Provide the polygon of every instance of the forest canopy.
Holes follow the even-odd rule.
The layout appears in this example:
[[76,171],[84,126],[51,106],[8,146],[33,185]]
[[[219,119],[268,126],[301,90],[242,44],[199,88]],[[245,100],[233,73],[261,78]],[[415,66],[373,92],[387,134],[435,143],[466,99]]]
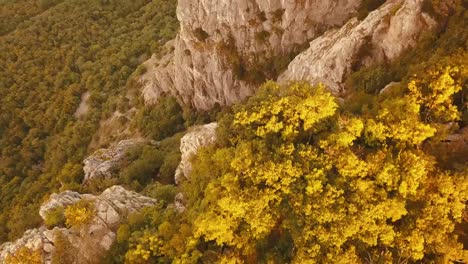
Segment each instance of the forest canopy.
[[[38,208],[46,195],[58,191],[62,184],[74,184],[79,183],[83,158],[89,153],[89,145],[101,122],[123,107],[119,106],[132,104],[135,100],[130,94],[134,72],[141,63],[152,55],[161,51],[165,42],[174,38],[178,25],[175,15],[176,0],[139,0],[135,1],[113,0],[25,0],[11,1],[7,0],[0,3],[0,99],[0,214],[0,241],[10,240],[19,237],[26,229],[39,225]],[[79,117],[75,113],[85,92],[90,92],[87,114]],[[65,173],[64,168],[69,172],[73,168],[72,173],[63,179],[59,175]],[[73,182],[60,182],[68,178]]]
[[[107,258],[129,263],[455,263],[467,263],[466,238],[466,203],[468,196],[467,147],[453,146],[461,143],[447,143],[446,138],[468,124],[467,113],[467,34],[464,28],[467,13],[463,11],[452,17],[444,29],[423,39],[417,47],[392,63],[362,69],[350,76],[346,84],[352,92],[343,102],[336,99],[322,85],[312,86],[307,83],[293,83],[286,85],[269,82],[261,86],[256,95],[220,115],[216,143],[201,150],[192,161],[193,169],[189,179],[182,183],[180,190],[184,197],[185,211],[179,212],[173,207],[154,207],[133,215],[119,230],[120,237]],[[393,88],[381,91],[391,81],[397,82]]]
[[[337,99],[324,85],[304,82],[277,83],[272,80],[259,85],[256,94],[237,104],[202,113],[180,104],[175,98],[164,95],[153,105],[143,105],[137,79],[146,69],[140,65],[153,54],[162,55],[165,43],[175,37],[178,26],[175,13],[176,0],[0,0],[0,204],[0,243],[20,237],[25,230],[43,225],[50,229],[56,227],[87,228],[99,208],[85,200],[69,206],[59,206],[47,214],[44,222],[37,214],[39,207],[51,193],[67,190],[96,193],[117,184],[157,200],[155,205],[127,215],[116,232],[116,240],[100,263],[412,263],[468,263],[467,245],[468,149],[461,134],[468,124],[468,37],[466,8],[457,0],[456,9],[447,9],[444,0],[424,0],[424,9],[442,22],[440,28],[421,37],[417,46],[394,61],[359,69],[348,77],[344,84],[348,93]],[[129,148],[110,178],[94,179],[83,185],[83,159],[94,150],[118,139],[118,129],[103,126],[115,117],[118,128],[124,127],[131,136],[147,138],[150,143]],[[186,129],[192,125],[217,121],[216,142],[200,149],[192,159],[192,173],[177,186],[173,174],[181,160],[180,143]],[[79,254],[65,236],[57,234],[53,263],[72,262]],[[7,263],[39,263],[42,253],[24,248],[7,257]],[[365,0],[356,15],[361,20],[385,1]],[[253,85],[262,82],[260,71],[245,71],[243,77]],[[77,111],[84,102],[85,111],[78,115]],[[205,38],[201,29],[198,38]]]
[[[421,95],[424,89],[415,78],[410,80],[403,95],[396,98],[381,96],[375,98],[376,102],[361,114],[353,114],[341,108],[332,95],[321,85],[313,87],[306,83],[295,83],[285,86],[270,82],[262,86],[256,95],[222,118],[216,145],[202,150],[193,161],[193,171],[190,178],[181,185],[187,209],[176,223],[170,220],[175,209],[151,209],[139,214],[119,230],[127,235],[118,242],[122,248],[128,248],[124,258],[129,263],[143,263],[157,259],[185,263],[262,263],[266,262],[277,263],[397,263],[466,261],[468,257],[459,238],[456,227],[462,220],[468,193],[467,171],[446,171],[437,164],[437,158],[428,151],[429,142],[436,139],[440,122],[425,122],[426,101],[439,95],[437,90],[428,91],[426,97]],[[447,69],[430,78],[435,82],[453,86],[444,97],[450,99],[432,110],[443,108],[453,109],[457,112],[443,118],[443,122],[460,120],[458,109],[453,103],[453,95],[458,92],[456,75]]]

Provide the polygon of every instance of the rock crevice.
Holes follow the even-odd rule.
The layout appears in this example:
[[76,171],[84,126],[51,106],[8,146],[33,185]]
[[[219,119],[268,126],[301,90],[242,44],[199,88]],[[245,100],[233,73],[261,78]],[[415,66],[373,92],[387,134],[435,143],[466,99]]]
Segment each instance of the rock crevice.
[[312,41],[309,48],[294,59],[283,74],[278,78],[282,82],[293,80],[304,80],[313,83],[323,82],[334,94],[344,93],[344,81],[349,74],[361,67],[365,67],[394,60],[406,50],[415,46],[422,33],[434,27],[436,23],[429,15],[422,12],[423,0],[389,0],[382,6],[368,15],[363,21],[359,21],[355,17],[340,29],[330,31]]
[[143,86],[143,95],[147,103],[155,103],[161,94],[168,94],[176,97],[183,104],[192,106],[200,110],[207,110],[217,105],[230,105],[252,95],[261,82],[267,79],[276,79],[281,82],[293,80],[305,80],[313,83],[322,82],[338,95],[345,92],[343,83],[349,74],[363,67],[394,60],[406,50],[415,46],[422,33],[434,27],[436,23],[430,16],[422,11],[423,0],[389,0],[361,21],[353,17],[361,4],[362,0],[307,0],[303,1],[285,0],[228,0],[224,1],[210,0],[180,0],[177,9],[177,16],[180,22],[180,32],[169,50],[174,50],[159,60],[154,57],[145,63],[148,70],[141,78]]
[[166,55],[158,64],[154,58],[144,64],[149,71],[141,77],[144,99],[149,103],[155,103],[161,94],[168,93],[178,98],[180,102],[202,110],[211,109],[215,104],[229,105],[239,101],[252,94],[259,83],[268,78],[274,78],[289,61],[291,56],[300,52],[307,43],[328,29],[342,25],[355,13],[362,0],[306,0],[302,1],[284,0],[178,0],[177,16],[180,23],[180,32],[174,43],[174,53]]
[[185,178],[189,178],[192,168],[191,159],[198,151],[201,148],[214,143],[216,140],[216,130],[218,126],[218,123],[211,123],[203,126],[193,127],[181,140],[180,150],[182,155],[181,157],[181,161],[176,170],[175,175],[175,182],[179,183]]
[[20,248],[26,248],[32,251],[39,251],[42,257],[42,263],[51,263],[54,252],[55,254],[57,234],[59,231],[72,247],[70,253],[80,257],[73,263],[97,263],[101,255],[109,250],[116,237],[116,232],[120,223],[127,214],[135,212],[149,206],[155,205],[157,201],[134,192],[126,190],[120,186],[114,186],[105,190],[101,195],[81,194],[70,191],[66,191],[59,194],[54,194],[40,207],[40,216],[45,219],[48,213],[58,207],[65,208],[80,201],[85,200],[93,204],[95,209],[94,216],[90,223],[85,226],[80,227],[62,228],[56,227],[52,230],[43,227],[26,231],[23,237],[13,242],[4,243],[0,247],[0,263],[5,263],[6,259],[8,255],[14,255]]

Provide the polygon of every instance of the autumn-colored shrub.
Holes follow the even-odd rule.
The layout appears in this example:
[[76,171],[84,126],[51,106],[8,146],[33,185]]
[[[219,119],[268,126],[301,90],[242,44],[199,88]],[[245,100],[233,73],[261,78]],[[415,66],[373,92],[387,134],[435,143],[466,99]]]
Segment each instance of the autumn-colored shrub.
[[5,264],[42,264],[43,262],[42,258],[42,254],[40,250],[33,250],[26,247],[23,247],[19,249],[13,254],[8,254],[5,260]]
[[55,238],[54,242],[55,250],[52,255],[52,264],[74,263],[77,257],[77,250],[73,246],[66,236],[60,231],[58,230],[57,229],[54,233]]
[[[396,98],[385,98],[359,115],[339,111],[332,96],[321,88],[299,83],[284,87],[268,82],[255,96],[236,108],[231,122],[223,123],[231,133],[223,148],[210,148],[201,152],[195,160],[191,178],[184,186],[184,194],[190,210],[197,213],[193,221],[194,238],[200,243],[213,243],[231,253],[223,258],[241,262],[253,259],[258,262],[268,258],[278,259],[276,263],[359,263],[384,257],[391,262],[401,259],[408,261],[424,261],[435,258],[437,262],[466,260],[462,244],[458,243],[454,225],[461,222],[468,196],[467,175],[442,170],[434,161],[434,157],[419,148],[436,134],[437,128],[423,119],[423,104],[410,84],[404,95]],[[437,90],[431,90],[430,94],[437,95]]]
[[91,201],[82,200],[76,203],[65,208],[64,214],[66,219],[66,227],[74,227],[79,228],[90,223],[93,219],[95,215],[95,210],[94,205]]

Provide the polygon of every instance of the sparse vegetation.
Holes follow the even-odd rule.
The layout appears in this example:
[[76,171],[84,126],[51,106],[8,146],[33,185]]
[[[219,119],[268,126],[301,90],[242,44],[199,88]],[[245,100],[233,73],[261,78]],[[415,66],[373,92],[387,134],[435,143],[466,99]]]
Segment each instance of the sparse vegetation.
[[48,228],[61,227],[65,226],[66,218],[65,219],[64,209],[62,206],[58,206],[49,212],[48,213],[45,218],[45,220],[44,222]]
[[272,19],[274,23],[280,22],[281,21],[285,11],[284,9],[277,9],[276,11],[272,12]]
[[54,232],[55,240],[55,250],[53,254],[52,255],[52,264],[74,263],[77,257],[76,250],[65,235],[61,232],[61,231],[57,230]]

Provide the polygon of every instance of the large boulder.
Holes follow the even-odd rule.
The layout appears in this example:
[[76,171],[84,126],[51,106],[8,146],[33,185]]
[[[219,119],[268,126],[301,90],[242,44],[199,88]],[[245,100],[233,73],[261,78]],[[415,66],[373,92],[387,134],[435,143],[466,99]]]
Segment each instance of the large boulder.
[[[46,230],[45,226],[40,228],[36,229],[27,230],[21,238],[13,242],[8,242],[0,245],[0,263],[5,264],[8,255],[13,254],[22,248],[26,248],[32,251],[40,251],[42,252],[44,248],[50,249],[52,245],[51,241],[48,240],[44,234]],[[43,259],[47,264],[45,255]],[[50,256],[47,256],[49,260],[50,263]]]
[[92,219],[88,224],[79,227],[63,228],[56,227],[50,230],[45,227],[26,231],[23,237],[13,242],[9,242],[0,246],[0,263],[4,263],[8,255],[14,255],[22,248],[26,248],[31,251],[37,251],[41,253],[43,263],[51,263],[52,257],[56,250],[56,242],[58,233],[61,233],[63,238],[67,241],[70,246],[71,254],[77,257],[74,263],[98,263],[99,259],[111,246],[115,240],[116,236],[116,232],[121,222],[129,213],[133,213],[146,207],[155,205],[157,201],[134,192],[126,190],[120,186],[114,186],[107,189],[99,195],[84,194],[68,191],[58,194],[53,194],[41,207],[40,213],[43,218],[47,217],[47,213],[59,206],[65,208],[80,201],[85,200],[94,206],[94,215]]
[[214,143],[216,140],[216,130],[219,124],[215,123],[209,124],[192,128],[191,131],[182,137],[180,146],[181,156],[181,161],[176,170],[175,177],[175,182],[179,183],[185,178],[189,178],[192,168],[191,159],[197,152],[201,148],[210,144]]
[[135,139],[131,139],[125,140],[118,142],[115,146],[105,149],[100,149],[96,151],[88,157],[83,161],[84,165],[83,169],[85,174],[84,179],[85,183],[95,178],[108,178],[112,177],[115,172],[119,170],[123,159],[124,159],[127,152],[131,148],[149,143],[149,141],[144,139],[137,138]]
[[278,79],[283,82],[291,80],[304,80],[314,83],[322,82],[336,94],[344,92],[344,81],[348,75],[359,68],[394,60],[406,50],[415,46],[422,33],[434,27],[436,23],[430,16],[422,11],[423,0],[389,0],[379,8],[368,15],[363,21],[353,18],[349,22],[339,29],[329,31],[311,42],[309,48],[294,59],[289,65],[287,70]]
[[45,220],[47,215],[52,211],[57,208],[61,207],[64,208],[70,205],[72,205],[78,202],[82,199],[82,195],[76,192],[70,191],[64,191],[64,192],[57,194],[56,193],[52,194],[46,202],[42,204],[39,211],[39,215]]
[[362,0],[252,0],[178,0],[177,16],[180,23],[180,32],[174,43],[174,53],[166,55],[158,64],[155,57],[145,64],[148,70],[142,77],[143,93],[146,102],[154,103],[162,93],[173,95],[186,105],[191,105],[198,109],[206,110],[212,108],[215,104],[228,105],[239,101],[252,94],[257,85],[250,80],[246,79],[246,75],[254,75],[255,81],[261,81],[266,78],[276,78],[273,68],[281,68],[286,65],[294,55],[303,50],[304,45],[328,29],[343,25],[356,11]]

